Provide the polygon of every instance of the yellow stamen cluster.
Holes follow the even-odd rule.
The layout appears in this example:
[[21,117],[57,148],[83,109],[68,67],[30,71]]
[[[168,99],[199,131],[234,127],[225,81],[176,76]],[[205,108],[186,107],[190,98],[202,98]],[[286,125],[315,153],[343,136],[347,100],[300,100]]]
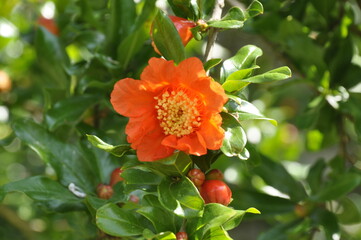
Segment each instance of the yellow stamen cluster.
[[160,121],[160,125],[166,135],[174,135],[180,137],[192,133],[196,127],[197,129],[201,124],[201,118],[199,110],[199,100],[196,98],[190,98],[183,90],[173,91],[166,91],[157,97],[153,98],[158,101],[155,107],[157,111],[157,117]]

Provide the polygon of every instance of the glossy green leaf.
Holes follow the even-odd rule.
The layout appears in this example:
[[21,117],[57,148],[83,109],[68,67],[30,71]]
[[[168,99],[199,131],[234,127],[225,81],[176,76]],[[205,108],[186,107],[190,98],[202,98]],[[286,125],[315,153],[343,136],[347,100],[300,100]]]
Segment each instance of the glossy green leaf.
[[178,217],[172,213],[163,208],[158,199],[155,195],[145,195],[142,200],[142,206],[137,212],[147,218],[153,225],[157,233],[169,231],[173,232],[177,232],[180,227],[181,227],[182,219]]
[[206,17],[211,14],[214,8],[216,1],[217,0],[208,0],[206,1],[201,1],[201,8],[204,15]]
[[230,29],[239,28],[243,27],[244,22],[246,19],[245,15],[242,9],[237,7],[232,7],[224,17],[220,20],[215,20],[207,22],[207,23],[210,27],[226,29]]
[[354,173],[346,173],[337,178],[336,178],[329,182],[321,189],[314,195],[310,197],[311,200],[316,201],[325,201],[334,200],[344,196],[361,184],[361,175]]
[[253,68],[256,66],[256,62],[257,58],[261,56],[263,54],[261,49],[253,45],[247,45],[243,47],[236,53],[236,55],[231,58],[228,59],[223,62],[221,70],[221,81],[223,82],[233,73],[242,69],[246,69]]
[[[239,91],[250,83],[267,83],[275,81],[283,80],[288,78],[291,77],[291,70],[287,67],[279,67],[281,68],[274,69],[265,73],[246,78],[245,78],[241,80],[231,80],[227,79],[222,86],[226,91],[231,92]],[[231,77],[234,78],[234,76]]]
[[81,95],[65,99],[56,103],[45,115],[45,121],[47,125],[51,131],[63,124],[75,124],[79,122],[82,118],[82,116],[86,110],[90,108],[96,104],[100,96],[86,95]]
[[114,146],[105,142],[98,137],[94,135],[87,135],[88,141],[94,146],[105,151],[110,153],[114,155],[114,156],[121,157],[126,153],[131,150],[131,148],[129,144],[118,145]]
[[[295,201],[299,201],[304,200],[307,196],[306,192],[301,183],[296,181],[281,164],[271,160],[264,155],[262,158],[262,163],[258,167],[254,168],[254,172],[257,174],[269,185],[290,196],[291,200]],[[287,182],[287,184],[284,183]]]
[[99,228],[106,233],[115,236],[124,237],[140,235],[142,234],[145,228],[142,223],[133,212],[125,210],[116,205],[112,203],[109,203],[98,209],[96,215],[96,223]]
[[249,17],[254,17],[260,14],[263,14],[263,10],[264,11],[262,3],[257,0],[254,0],[248,7],[246,10],[247,15],[247,19]]
[[339,226],[337,218],[334,213],[331,212],[325,209],[318,209],[313,213],[314,217],[313,215],[314,220],[324,228],[326,235],[327,239],[332,239],[334,234],[339,233]]
[[203,211],[204,202],[199,193],[197,189],[191,181],[187,177],[183,177],[178,179],[164,178],[158,187],[159,199],[164,208],[165,208],[177,215],[183,217],[187,218],[191,218],[200,216],[202,209]]
[[361,219],[361,203],[360,201],[361,199],[360,195],[353,194],[349,196],[351,197],[345,197],[341,199],[337,203],[340,204],[339,212],[338,210],[336,215],[340,223],[349,225],[351,224],[355,224],[360,223]]
[[139,166],[137,167],[133,167],[124,169],[122,173],[122,176],[125,180],[127,184],[137,184],[154,185],[158,185],[162,179],[159,175],[157,175],[149,170],[148,168],[144,168],[144,167]]
[[188,171],[189,171],[192,165],[192,160],[189,155],[183,152],[180,151],[175,153],[169,157],[152,162],[149,162],[145,163],[148,167],[154,171],[158,172],[167,176],[181,176],[186,175]]
[[216,227],[211,229],[200,239],[205,240],[232,240],[232,238],[228,235],[227,231],[226,231],[221,227]]
[[90,164],[88,160],[81,153],[81,149],[76,145],[63,142],[58,139],[51,133],[50,133],[41,126],[29,120],[20,120],[13,123],[13,128],[16,134],[21,140],[27,144],[40,156],[42,160],[50,164],[55,171],[60,182],[65,186],[68,186],[71,182],[86,192],[93,192],[96,186],[100,181],[100,180],[95,173],[94,166]]
[[43,176],[35,176],[32,177],[13,182],[8,183],[0,187],[0,202],[4,198],[7,193],[12,192],[22,192],[31,198],[36,201],[50,210],[55,211],[61,212],[68,211],[81,210],[85,207],[82,202],[82,198],[77,197],[66,188],[57,182]]
[[64,49],[61,45],[58,38],[54,35],[42,27],[39,27],[36,32],[35,41],[35,47],[37,55],[37,63],[38,63],[42,73],[45,75],[41,78],[38,78],[42,80],[42,87],[53,88],[66,89],[69,85],[70,80],[65,72],[64,68],[69,64],[69,60],[66,54]]
[[187,19],[191,19],[195,21],[197,21],[200,15],[199,8],[197,1],[191,0],[168,0],[168,3],[171,7],[176,16],[178,16]]
[[223,121],[222,126],[222,127],[225,131],[225,136],[223,140],[223,143],[221,147],[221,151],[227,156],[230,157],[235,156],[239,156],[244,150],[247,141],[246,134],[243,129],[242,127],[235,117],[227,113],[221,113]]
[[251,103],[236,96],[228,94],[227,97],[233,101],[229,101],[228,112],[232,113],[236,113],[234,115],[239,121],[254,120],[266,120],[268,121],[275,126],[277,126],[277,121],[273,119],[265,117],[265,116],[261,114],[259,110],[252,104]]
[[204,69],[207,71],[216,66],[220,63],[221,63],[222,59],[218,58],[214,59],[212,59],[208,60],[205,64],[204,62]]
[[177,30],[172,22],[166,14],[161,11],[159,11],[154,20],[153,25],[153,29],[152,34],[154,42],[158,49],[167,60],[173,60],[177,63],[185,59],[185,51],[180,37]]

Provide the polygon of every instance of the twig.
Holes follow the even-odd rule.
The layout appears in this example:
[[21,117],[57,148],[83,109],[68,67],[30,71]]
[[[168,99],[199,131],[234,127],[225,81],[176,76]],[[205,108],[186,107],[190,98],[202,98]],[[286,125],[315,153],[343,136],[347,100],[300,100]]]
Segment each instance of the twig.
[[[204,57],[205,61],[208,61],[211,57],[211,53],[213,49],[219,30],[215,28],[210,28],[209,30],[209,34],[207,44],[205,53]],[[210,20],[217,20],[221,19],[222,14],[222,10],[224,6],[224,0],[217,0],[213,11],[212,16]]]

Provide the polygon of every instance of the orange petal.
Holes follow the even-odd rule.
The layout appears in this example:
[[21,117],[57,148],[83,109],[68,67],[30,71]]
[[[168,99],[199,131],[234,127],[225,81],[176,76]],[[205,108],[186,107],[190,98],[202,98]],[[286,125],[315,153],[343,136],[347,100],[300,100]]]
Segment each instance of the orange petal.
[[176,75],[175,66],[173,61],[168,61],[164,59],[160,58],[152,58],[149,60],[149,64],[143,71],[140,78],[143,81],[150,83],[149,85],[151,85],[153,89],[155,89],[169,84],[176,79]]
[[181,85],[185,85],[187,88],[191,89],[203,98],[204,103],[208,109],[212,111],[219,112],[221,111],[223,106],[228,99],[223,88],[219,83],[215,82],[212,78],[207,76],[202,63],[198,58],[189,58],[181,62],[178,67],[178,71],[179,81]]
[[197,133],[187,135],[180,138],[179,139],[172,135],[167,136],[162,142],[163,145],[182,151],[187,152],[185,153],[196,155],[198,156],[206,154],[207,150],[206,148],[206,144],[203,138],[203,136]]
[[164,137],[165,137],[162,131],[158,130],[154,130],[150,132],[145,136],[143,138],[142,142],[138,145],[137,152],[137,156],[139,160],[139,161],[150,162],[158,160],[169,156],[172,155],[175,149],[167,146],[162,145],[161,143]]
[[199,129],[198,133],[203,136],[205,142],[208,149],[215,150],[219,149],[222,145],[223,140],[224,136],[224,130],[220,127],[222,122],[222,117],[218,114],[216,114],[212,116],[210,120],[202,122],[201,128]]
[[154,93],[148,90],[146,85],[142,81],[129,78],[127,78],[118,81],[115,85],[113,90],[111,94],[111,98],[110,100],[115,110],[116,111],[123,116],[132,117],[140,116],[146,113],[146,112],[155,111],[155,106]]
[[126,126],[125,132],[127,135],[127,141],[132,144],[131,145],[132,149],[137,149],[137,147],[142,141],[144,136],[151,131],[157,127],[159,128],[159,123],[154,114],[152,113],[148,113],[141,116],[137,117],[130,118],[128,123]]

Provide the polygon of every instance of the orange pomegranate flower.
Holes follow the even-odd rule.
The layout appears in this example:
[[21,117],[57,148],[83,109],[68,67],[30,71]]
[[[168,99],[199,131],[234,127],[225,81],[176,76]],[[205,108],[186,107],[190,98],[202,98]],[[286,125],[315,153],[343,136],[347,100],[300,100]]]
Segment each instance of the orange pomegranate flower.
[[161,58],[151,58],[148,65],[143,71],[139,80],[128,78],[117,81],[111,94],[111,102],[115,110],[120,114],[130,118],[125,130],[127,139],[133,149],[137,150],[137,156],[140,161],[155,161],[170,156],[176,150],[199,156],[206,154],[207,149],[215,150],[221,147],[225,131],[221,127],[222,119],[219,113],[228,99],[221,85],[214,81],[206,74],[201,61],[194,57],[183,61],[176,66],[173,61],[168,61]]

